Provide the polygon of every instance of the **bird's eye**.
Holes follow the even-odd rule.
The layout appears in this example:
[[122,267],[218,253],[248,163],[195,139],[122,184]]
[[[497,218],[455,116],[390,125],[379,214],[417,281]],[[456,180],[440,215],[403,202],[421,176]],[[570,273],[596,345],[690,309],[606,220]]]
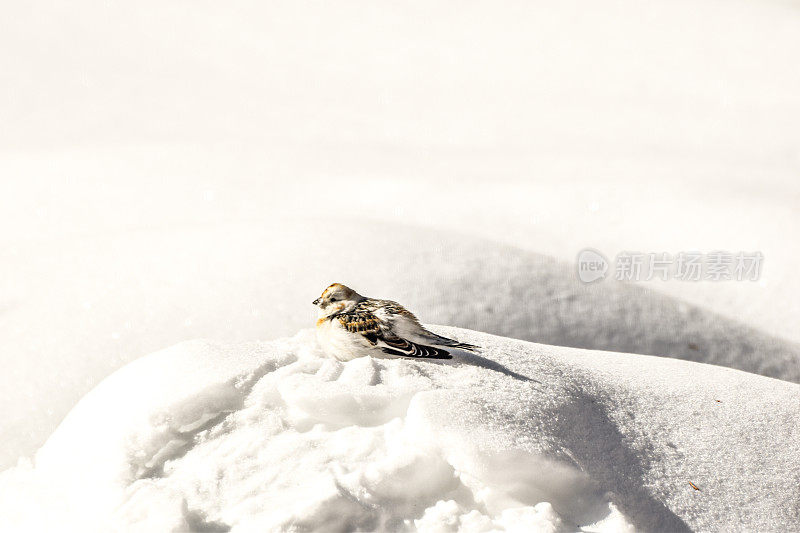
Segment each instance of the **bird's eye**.
[[330,301],[333,302],[337,301],[337,298],[336,297],[332,297],[331,296]]

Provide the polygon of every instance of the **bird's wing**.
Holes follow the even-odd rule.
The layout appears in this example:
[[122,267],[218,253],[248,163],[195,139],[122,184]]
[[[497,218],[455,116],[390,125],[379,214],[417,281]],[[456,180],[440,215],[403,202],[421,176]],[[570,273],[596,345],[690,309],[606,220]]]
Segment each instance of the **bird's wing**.
[[392,355],[409,357],[433,359],[452,359],[450,353],[442,349],[420,344],[417,344],[395,336],[381,339],[387,346],[381,348],[383,352]]
[[382,325],[380,319],[372,313],[368,311],[353,311],[355,312],[343,313],[335,316],[348,332],[360,334],[371,344],[376,344],[378,337],[382,335]]
[[451,355],[447,351],[429,346],[415,343],[402,338],[393,333],[391,325],[373,312],[365,309],[357,309],[351,312],[337,315],[335,316],[347,331],[360,335],[372,345],[391,355],[409,357],[439,359],[450,359]]
[[472,351],[476,351],[479,347],[467,343],[463,343],[449,338],[438,335],[426,329],[419,321],[416,316],[405,308],[399,303],[387,300],[379,300],[380,305],[379,310],[375,312],[376,316],[384,320],[390,324],[392,328],[398,335],[419,343],[436,345],[462,349]]

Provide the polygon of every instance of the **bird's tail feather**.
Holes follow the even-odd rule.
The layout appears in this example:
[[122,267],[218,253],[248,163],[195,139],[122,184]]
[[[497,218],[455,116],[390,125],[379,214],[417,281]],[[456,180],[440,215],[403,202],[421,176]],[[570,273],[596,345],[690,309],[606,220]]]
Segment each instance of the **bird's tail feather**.
[[467,343],[460,342],[453,339],[433,334],[434,338],[433,339],[437,345],[454,348],[462,349],[474,352],[479,350],[479,346],[474,345]]
[[472,352],[479,350],[479,346],[461,342],[454,342],[453,344],[449,344],[446,346],[450,347],[464,349],[470,351],[474,351]]

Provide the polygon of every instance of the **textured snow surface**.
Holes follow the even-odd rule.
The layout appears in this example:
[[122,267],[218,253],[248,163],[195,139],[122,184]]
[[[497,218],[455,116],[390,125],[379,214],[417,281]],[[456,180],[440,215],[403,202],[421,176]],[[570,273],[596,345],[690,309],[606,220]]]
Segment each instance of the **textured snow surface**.
[[[6,2],[0,49],[0,469],[39,448],[74,404],[109,374],[137,357],[193,337],[228,342],[283,337],[313,323],[309,301],[331,281],[347,282],[366,294],[400,300],[424,320],[550,344],[653,354],[709,362],[800,382],[800,281],[796,235],[800,233],[800,68],[800,8],[783,0],[639,0],[559,2],[420,0],[399,3],[294,1],[164,2],[160,0],[52,2]],[[762,279],[745,283],[651,281],[634,288],[607,280],[591,288],[575,283],[574,258],[583,247],[595,247],[612,259],[617,252],[761,251],[765,258]]]
[[330,282],[341,281],[368,295],[400,301],[424,320],[549,344],[667,356],[717,364],[800,382],[800,346],[702,308],[640,287],[615,283],[584,285],[576,278],[573,265],[522,249],[449,231],[356,220],[264,217],[257,223],[124,232],[79,242],[68,240],[41,248],[32,244],[30,254],[0,262],[0,271],[17,303],[0,316],[0,358],[5,372],[0,373],[0,399],[6,409],[0,424],[0,467],[13,465],[21,454],[32,455],[70,408],[97,382],[132,359],[191,337],[236,341],[285,336],[314,323],[314,308],[310,303]]
[[800,521],[800,385],[729,369],[665,358],[546,346],[455,328],[435,327],[437,332],[485,347],[481,356],[462,354],[452,363],[362,358],[344,364],[322,356],[309,329],[287,339],[241,345],[192,340],[141,358],[112,374],[79,402],[36,456],[34,464],[24,462],[0,475],[0,513],[13,530],[197,530],[210,531],[321,530],[521,531],[790,530]]

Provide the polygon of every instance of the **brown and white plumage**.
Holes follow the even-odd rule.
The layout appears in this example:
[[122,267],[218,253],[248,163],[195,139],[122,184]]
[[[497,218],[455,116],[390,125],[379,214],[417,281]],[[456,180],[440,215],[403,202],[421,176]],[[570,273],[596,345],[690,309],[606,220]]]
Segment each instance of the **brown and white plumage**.
[[340,360],[348,360],[368,355],[380,357],[407,357],[437,359],[448,359],[452,357],[446,348],[474,351],[477,347],[440,336],[425,329],[414,315],[397,302],[363,297],[355,291],[339,283],[334,283],[324,290],[322,295],[312,303],[318,306],[317,337],[320,344],[326,352]]

